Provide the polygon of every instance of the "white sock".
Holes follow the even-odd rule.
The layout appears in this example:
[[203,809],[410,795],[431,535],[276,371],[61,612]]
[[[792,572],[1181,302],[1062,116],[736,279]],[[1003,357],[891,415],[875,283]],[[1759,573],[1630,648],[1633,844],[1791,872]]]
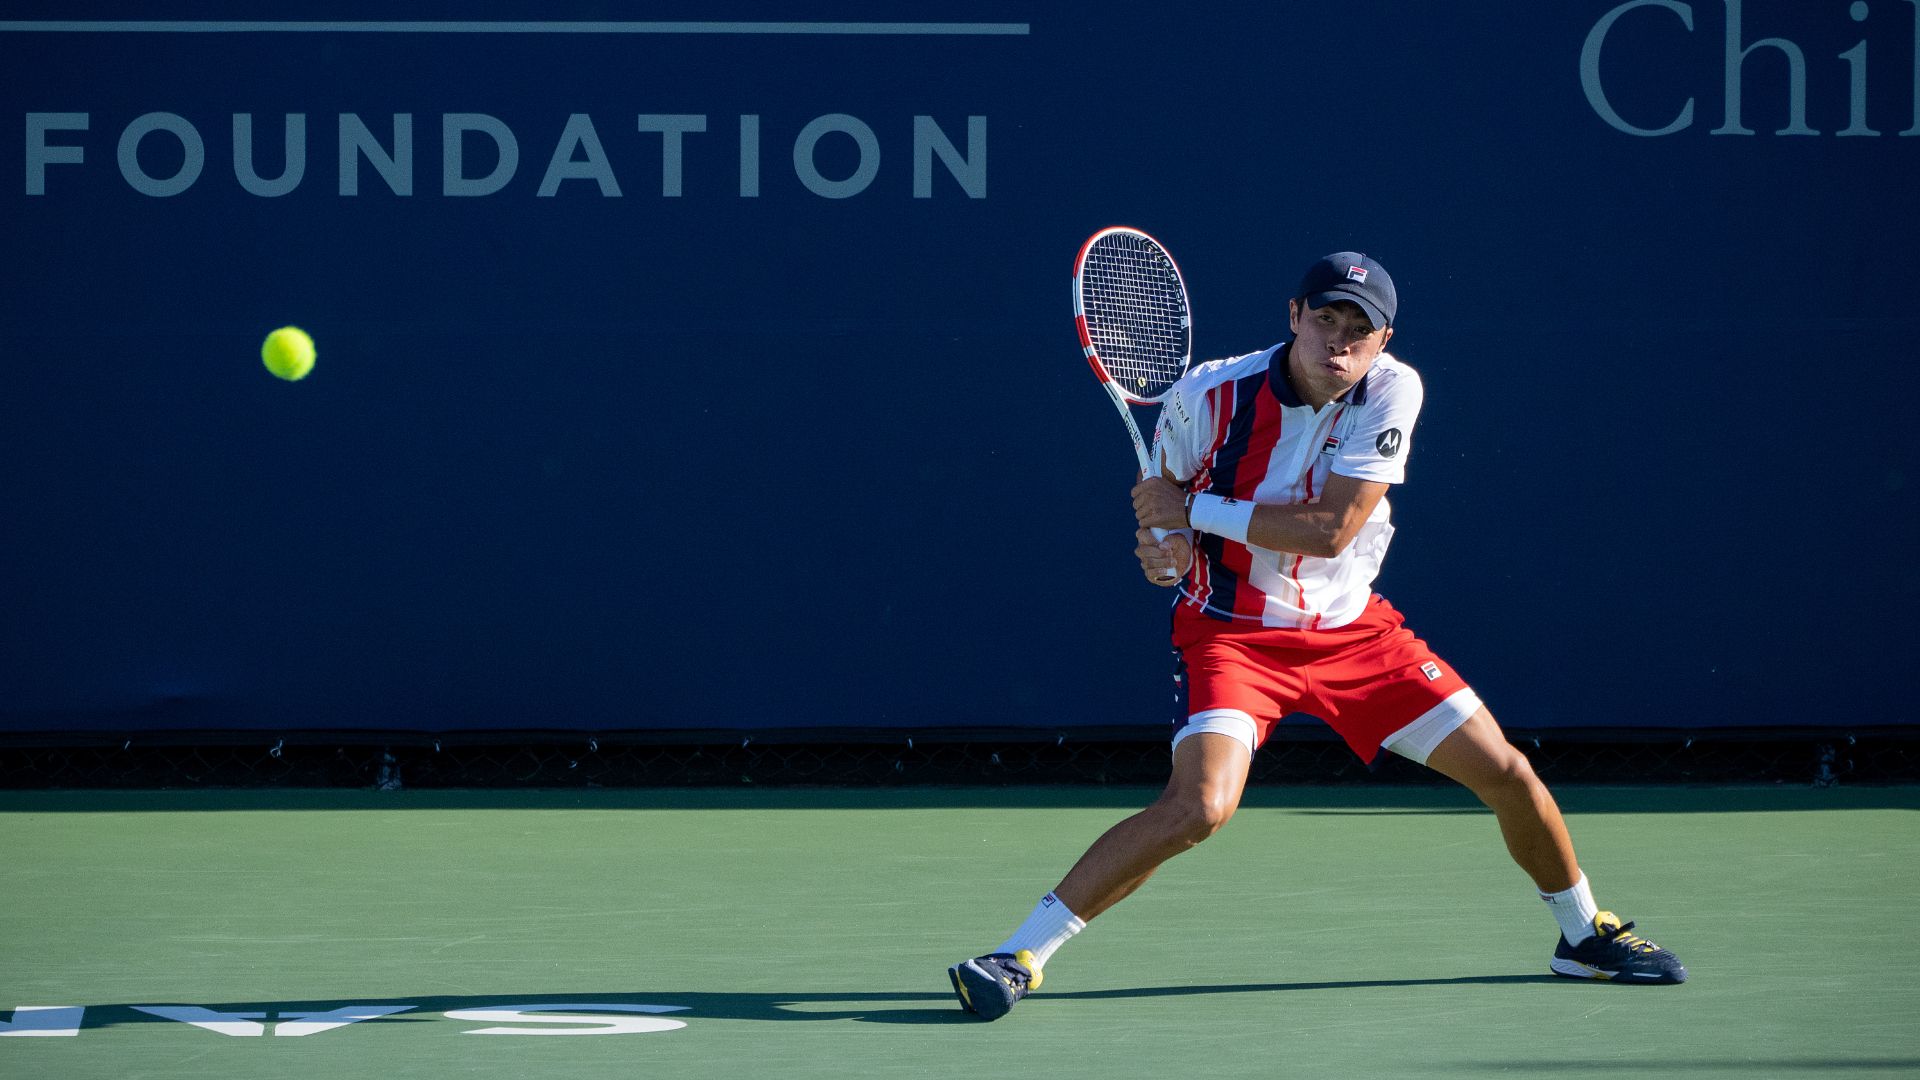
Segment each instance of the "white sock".
[[1576,945],[1594,935],[1594,920],[1599,911],[1592,895],[1587,877],[1582,873],[1574,885],[1566,890],[1555,893],[1538,892],[1541,899],[1547,903],[1569,944]]
[[1031,951],[1037,963],[1043,968],[1055,951],[1073,936],[1085,928],[1085,922],[1074,915],[1052,892],[1042,898],[1028,917],[1005,942],[993,951],[997,953],[1015,953],[1023,949]]

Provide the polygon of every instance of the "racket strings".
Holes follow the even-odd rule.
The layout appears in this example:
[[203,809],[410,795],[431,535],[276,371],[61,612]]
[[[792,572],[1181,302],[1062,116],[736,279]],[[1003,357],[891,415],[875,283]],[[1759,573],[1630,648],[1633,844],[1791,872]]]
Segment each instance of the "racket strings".
[[1187,361],[1189,324],[1182,285],[1168,258],[1155,246],[1141,238],[1122,235],[1108,238],[1115,242],[1098,244],[1088,254],[1083,271],[1084,314],[1093,349],[1111,377],[1140,397],[1156,397],[1183,375]]

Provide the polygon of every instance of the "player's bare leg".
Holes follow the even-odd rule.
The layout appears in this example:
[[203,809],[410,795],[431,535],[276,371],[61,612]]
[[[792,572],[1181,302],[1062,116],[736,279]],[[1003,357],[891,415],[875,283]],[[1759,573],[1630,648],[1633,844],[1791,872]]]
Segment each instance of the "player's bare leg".
[[1199,844],[1219,829],[1237,809],[1247,778],[1251,755],[1246,746],[1230,736],[1201,731],[1182,740],[1175,749],[1172,776],[1164,792],[1150,806],[1109,829],[1086,852],[1052,893],[1047,894],[1010,938],[992,952],[952,966],[947,972],[963,1008],[987,1020],[997,1019],[1044,981],[1042,968],[1056,949],[1094,918],[1137,889],[1168,859]]
[[1467,787],[1495,813],[1509,853],[1550,905],[1562,931],[1549,970],[1570,977],[1643,984],[1670,984],[1685,981],[1688,972],[1671,952],[1631,933],[1634,925],[1596,907],[1588,882],[1577,864],[1570,836],[1555,800],[1531,768],[1529,760],[1506,739],[1484,706],[1439,744],[1428,757],[1427,765]]
[[1094,843],[1053,891],[1081,920],[1090,921],[1140,887],[1166,860],[1201,843],[1225,824],[1238,807],[1247,779],[1251,756],[1245,745],[1230,736],[1202,731],[1183,739],[1175,749],[1172,776],[1164,792],[1147,808],[1112,827]]
[[1509,742],[1484,706],[1438,744],[1428,757],[1427,765],[1467,787],[1494,812],[1511,857],[1543,893],[1555,893],[1573,886],[1580,875],[1570,836],[1555,799],[1534,772],[1526,756]]

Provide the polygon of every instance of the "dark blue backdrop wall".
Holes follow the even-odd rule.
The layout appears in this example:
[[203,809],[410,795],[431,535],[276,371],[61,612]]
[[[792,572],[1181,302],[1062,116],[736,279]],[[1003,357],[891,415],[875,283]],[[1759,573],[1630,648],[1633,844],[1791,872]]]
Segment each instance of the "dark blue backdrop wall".
[[[263,28],[71,26],[72,5],[17,3],[0,31],[0,207],[7,288],[0,296],[0,729],[1069,726],[1159,723],[1166,699],[1165,594],[1141,582],[1131,555],[1131,453],[1077,353],[1066,286],[1074,247],[1097,226],[1132,222],[1161,236],[1186,269],[1202,358],[1260,349],[1284,336],[1283,303],[1304,262],[1331,249],[1364,248],[1392,269],[1404,300],[1394,351],[1423,372],[1429,393],[1395,511],[1400,533],[1380,586],[1512,726],[1904,724],[1916,597],[1913,418],[1920,45],[1916,0],[1589,0],[1460,4],[1357,0],[1229,5],[1174,19],[1158,4],[957,3],[906,26],[674,25]],[[851,2],[760,11],[597,4],[325,4],[324,19],[900,19],[897,5]],[[258,340],[285,322],[313,332],[321,360],[306,382],[282,384],[260,369]],[[89,8],[87,18],[214,20],[232,11],[185,4]]]

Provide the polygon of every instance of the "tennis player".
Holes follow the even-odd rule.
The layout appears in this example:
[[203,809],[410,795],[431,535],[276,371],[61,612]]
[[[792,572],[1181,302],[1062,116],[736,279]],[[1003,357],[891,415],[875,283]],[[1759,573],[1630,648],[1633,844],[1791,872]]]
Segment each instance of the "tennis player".
[[[992,1021],[1042,983],[1042,968],[1067,940],[1146,881],[1165,861],[1207,839],[1230,819],[1242,796],[1252,756],[1284,715],[1301,711],[1322,718],[1370,765],[1383,749],[1419,762],[1463,784],[1494,812],[1510,856],[1529,877],[1561,928],[1549,967],[1558,976],[1629,983],[1674,985],[1688,974],[1674,954],[1631,932],[1634,925],[1598,908],[1554,799],[1466,682],[1403,624],[1402,615],[1372,589],[1392,535],[1386,490],[1401,481],[1424,391],[1417,372],[1387,352],[1398,300],[1387,270],[1364,254],[1341,251],[1311,265],[1288,307],[1292,340],[1257,353],[1195,366],[1168,395],[1156,436],[1167,469],[1133,487],[1138,559],[1149,582],[1179,579],[1172,626],[1183,705],[1176,717],[1171,780],[1158,800],[1102,835],[1007,940],[989,954],[952,966],[950,976],[963,1008]],[[1156,542],[1150,529],[1172,530]]]

